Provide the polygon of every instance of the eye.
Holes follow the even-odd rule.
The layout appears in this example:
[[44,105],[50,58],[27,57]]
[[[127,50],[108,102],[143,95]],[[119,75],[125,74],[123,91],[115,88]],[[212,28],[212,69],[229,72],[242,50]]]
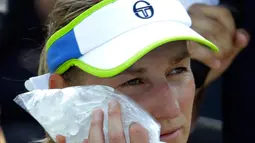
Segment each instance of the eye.
[[180,67],[176,68],[170,71],[167,75],[168,76],[177,75],[183,73],[187,71],[187,68],[183,67]]
[[134,86],[139,85],[145,83],[141,80],[143,79],[137,78],[130,80],[120,85],[123,87],[130,86]]

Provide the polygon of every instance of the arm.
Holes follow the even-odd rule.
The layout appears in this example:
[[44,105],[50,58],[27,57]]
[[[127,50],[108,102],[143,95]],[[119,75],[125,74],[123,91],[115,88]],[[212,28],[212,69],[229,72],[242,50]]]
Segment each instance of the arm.
[[0,126],[0,143],[6,143],[5,140],[4,134]]
[[[240,28],[236,28],[235,20],[234,20],[231,12],[226,8],[222,6],[211,6],[200,4],[195,4],[189,9],[189,13],[192,19],[193,24],[192,28],[199,33],[218,46],[221,52],[217,53],[213,53],[208,50],[200,45],[192,42],[190,42],[189,46],[189,50],[193,59],[198,61],[204,64],[209,67],[210,67],[210,71],[206,79],[205,84],[207,86],[213,81],[223,74],[230,65],[237,55],[247,46],[249,39],[249,34],[245,30]],[[208,70],[207,68],[203,70]]]
[[255,118],[254,111],[254,103],[255,99],[254,95],[255,91],[254,84],[255,78],[254,74],[255,72],[255,68],[252,64],[254,60],[255,46],[254,32],[255,32],[255,21],[251,19],[254,9],[255,1],[249,0],[241,0],[233,6],[241,6],[237,9],[241,12],[241,20],[239,23],[239,25],[248,31],[252,35],[251,38],[250,43],[235,60],[232,64],[228,70],[223,76],[223,95],[222,99],[223,105],[224,125],[223,123],[224,131],[224,141],[233,143],[240,142],[249,142],[253,141],[255,124],[254,123]]
[[[203,5],[197,4],[199,5],[192,6],[189,12],[191,16],[193,23],[193,29],[200,33],[216,44],[220,48],[220,53],[213,53],[209,52],[206,48],[199,46],[201,45],[190,44],[189,47],[190,52],[193,59],[202,63],[195,71],[197,71],[197,73],[194,72],[194,77],[197,85],[197,81],[205,81],[203,89],[210,85],[210,83],[222,75],[232,62],[242,49],[247,45],[248,41],[248,37],[245,32],[240,29],[236,29],[232,14],[230,13],[228,9],[224,8],[221,6],[209,6]],[[201,86],[198,86],[197,91],[196,97],[194,105],[194,114],[196,114],[204,95],[203,90],[199,88]],[[220,65],[216,65],[214,61],[220,61]],[[195,76],[201,74],[206,76]],[[197,48],[201,51],[196,52]],[[195,67],[192,67],[193,72]],[[196,115],[193,116],[196,118]]]

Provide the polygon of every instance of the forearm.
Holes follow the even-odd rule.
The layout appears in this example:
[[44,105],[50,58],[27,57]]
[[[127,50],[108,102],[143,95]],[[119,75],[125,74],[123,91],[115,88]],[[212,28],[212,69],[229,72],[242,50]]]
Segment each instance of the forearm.
[[0,143],[6,143],[3,131],[1,127],[0,128]]

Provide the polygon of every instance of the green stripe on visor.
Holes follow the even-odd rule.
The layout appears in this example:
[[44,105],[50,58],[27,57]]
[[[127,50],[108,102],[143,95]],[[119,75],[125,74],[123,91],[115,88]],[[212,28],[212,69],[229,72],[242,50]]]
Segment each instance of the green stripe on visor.
[[[214,44],[209,41],[198,36],[198,37],[194,36],[195,37],[191,36],[186,35],[188,36],[178,36],[166,38],[163,39],[158,41],[152,41],[146,44],[148,45],[144,47],[141,46],[142,49],[135,54],[123,63],[120,63],[120,65],[111,69],[100,69],[87,64],[76,57],[79,57],[80,55],[75,57],[67,58],[69,60],[64,60],[57,56],[53,54],[52,53],[52,57],[56,58],[61,65],[60,64],[55,66],[51,72],[51,73],[54,72],[58,74],[62,74],[67,71],[70,67],[75,66],[88,73],[95,76],[103,78],[106,78],[115,76],[124,71],[149,52],[158,47],[169,42],[180,41],[193,41],[201,44],[206,46],[213,51],[217,52],[219,50],[218,49]],[[65,35],[67,35],[79,24],[85,19],[95,12],[104,7],[110,4],[115,2],[117,0],[102,0],[102,1],[85,11],[73,20],[67,25],[58,31],[50,37],[46,44],[46,51],[48,55],[53,48],[51,50],[50,47],[54,47],[55,44],[59,42],[61,38],[65,38]],[[62,56],[63,55],[62,51],[57,53]],[[72,51],[73,50],[71,45],[67,47],[70,47]],[[56,59],[53,59],[53,63],[54,61]],[[169,21],[171,22],[171,18]],[[54,64],[50,64],[48,65],[52,65]],[[92,49],[90,52],[93,51]],[[164,36],[167,37],[169,36]]]
[[179,41],[193,41],[209,47],[212,51],[217,52],[219,51],[217,47],[214,44],[207,40],[199,38],[193,37],[171,37],[173,38],[168,38],[155,42],[152,44],[144,48],[132,57],[125,62],[118,66],[114,68],[105,70],[106,69],[99,69],[91,66],[78,59],[72,59],[67,61],[59,67],[56,71],[57,74],[62,74],[67,71],[70,67],[75,66],[88,73],[97,77],[103,78],[107,78],[115,76],[122,72],[128,68],[145,55],[154,49],[162,45],[170,42]]

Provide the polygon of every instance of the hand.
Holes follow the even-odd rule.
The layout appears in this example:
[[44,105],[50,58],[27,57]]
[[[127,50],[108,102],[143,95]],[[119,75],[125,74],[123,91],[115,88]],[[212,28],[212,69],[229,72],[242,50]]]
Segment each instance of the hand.
[[[112,101],[109,103],[108,118],[108,129],[109,133],[108,134],[110,143],[125,143],[126,141],[125,136],[123,131],[121,115],[121,108],[120,104],[116,101]],[[103,122],[103,114],[104,114],[102,110],[101,109],[97,109],[93,112],[91,125],[90,127],[88,139],[85,139],[83,143],[104,143]],[[147,131],[140,125],[135,123],[130,126],[129,132],[130,136],[130,142],[133,143],[149,143]],[[61,136],[57,136],[57,143],[65,143],[65,137]]]
[[201,62],[211,68],[211,69],[206,80],[206,84],[210,83],[222,74],[230,65],[235,58],[240,52],[244,48],[248,45],[249,39],[249,34],[243,29],[236,29],[234,21],[232,16],[229,10],[223,7],[219,6],[209,6],[201,4],[195,4],[188,11],[191,17],[193,23],[192,28],[203,36],[207,39],[214,43],[219,48],[220,52],[216,53],[211,52],[207,49],[200,45],[190,41],[188,48],[192,58]]

